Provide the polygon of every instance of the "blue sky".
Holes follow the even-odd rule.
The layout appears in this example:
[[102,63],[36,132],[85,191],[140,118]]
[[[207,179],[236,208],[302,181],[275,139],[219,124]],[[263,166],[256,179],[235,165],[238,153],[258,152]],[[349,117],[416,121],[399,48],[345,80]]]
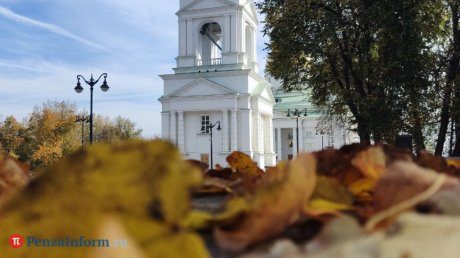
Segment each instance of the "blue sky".
[[[48,100],[66,100],[76,103],[80,109],[89,109],[89,92],[87,88],[82,94],[76,94],[74,90],[77,73],[88,77],[93,73],[97,75],[107,71],[110,91],[104,94],[98,87],[95,91],[95,113],[113,117],[119,114],[135,121],[140,128],[144,129],[144,136],[149,138],[161,134],[161,105],[157,100],[162,94],[162,81],[157,75],[172,73],[177,53],[177,18],[175,14],[179,7],[179,0],[160,1],[156,0],[0,0],[0,120],[9,115],[13,115],[20,119],[26,117],[34,107]],[[264,42],[267,40],[259,33],[259,61],[262,68],[265,64]]]

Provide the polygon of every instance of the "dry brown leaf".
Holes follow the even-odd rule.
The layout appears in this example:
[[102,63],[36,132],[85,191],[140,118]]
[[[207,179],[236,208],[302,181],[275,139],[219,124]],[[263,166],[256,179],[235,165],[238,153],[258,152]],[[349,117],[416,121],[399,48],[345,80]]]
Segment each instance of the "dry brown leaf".
[[213,169],[208,171],[205,175],[207,177],[218,178],[233,181],[240,179],[242,176],[242,174],[240,173],[232,172],[234,171],[230,168],[227,168],[219,170],[215,170]]
[[426,152],[421,152],[416,159],[416,163],[420,166],[431,169],[435,171],[440,173],[444,173],[453,176],[460,177],[460,160],[453,158],[449,158],[445,159],[445,158],[439,156],[435,156],[430,153]]
[[289,167],[282,172],[287,174],[285,180],[275,184],[265,185],[261,185],[254,195],[246,196],[246,201],[249,205],[244,207],[250,207],[249,211],[240,212],[238,220],[234,223],[215,228],[215,236],[217,244],[223,249],[232,252],[239,252],[257,243],[275,236],[283,231],[284,229],[298,220],[302,213],[303,208],[313,193],[316,182],[316,160],[312,155],[306,154],[302,154],[292,161]]
[[238,172],[248,176],[260,176],[264,173],[251,158],[251,157],[246,154],[242,152],[238,151],[234,152],[230,155],[226,159],[231,168],[232,168]]

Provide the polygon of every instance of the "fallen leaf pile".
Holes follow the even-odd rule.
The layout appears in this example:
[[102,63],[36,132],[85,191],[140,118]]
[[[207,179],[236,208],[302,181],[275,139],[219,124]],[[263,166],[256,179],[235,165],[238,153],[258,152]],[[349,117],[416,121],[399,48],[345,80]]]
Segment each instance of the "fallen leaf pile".
[[[6,239],[14,233],[41,238],[55,239],[84,236],[88,238],[129,239],[129,247],[122,249],[23,248],[14,250],[8,247],[6,241],[0,241],[0,250],[6,250],[6,257],[76,257],[110,258],[203,257],[243,257],[247,258],[268,257],[351,257],[453,257],[460,252],[460,248],[456,241],[460,239],[460,234],[455,231],[460,225],[460,162],[441,158],[425,153],[415,156],[408,152],[383,145],[368,146],[360,145],[346,146],[339,150],[326,150],[315,153],[298,155],[294,160],[282,162],[264,171],[247,155],[241,152],[234,152],[227,158],[228,166],[209,169],[207,164],[191,160],[185,161],[171,144],[160,141],[145,142],[133,141],[111,145],[97,145],[81,150],[44,171],[10,202],[0,209],[0,239]],[[15,175],[20,179],[23,172],[15,171]],[[0,161],[0,173],[5,162]]]

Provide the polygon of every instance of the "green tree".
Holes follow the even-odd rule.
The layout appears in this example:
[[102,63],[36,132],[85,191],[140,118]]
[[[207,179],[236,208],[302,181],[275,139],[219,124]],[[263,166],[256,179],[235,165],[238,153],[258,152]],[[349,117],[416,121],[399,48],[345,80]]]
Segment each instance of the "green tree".
[[117,141],[130,139],[135,138],[140,138],[143,130],[136,128],[136,124],[130,120],[121,116],[118,116],[111,120],[110,118],[101,116],[95,116],[95,138],[97,142],[113,142]]
[[20,146],[24,143],[25,131],[27,129],[12,116],[8,116],[3,122],[0,128],[0,149],[4,152],[12,156],[12,157],[19,158],[18,154]]
[[266,18],[264,32],[271,38],[267,48],[269,52],[268,70],[276,79],[281,79],[285,90],[307,88],[311,90],[313,103],[326,113],[326,119],[338,117],[355,127],[361,141],[368,142],[372,140],[392,142],[398,133],[409,132],[413,134],[418,149],[424,148],[423,129],[430,119],[426,100],[433,94],[429,76],[430,71],[431,45],[438,35],[439,21],[442,21],[441,1],[423,0],[289,0],[265,0],[257,4]]

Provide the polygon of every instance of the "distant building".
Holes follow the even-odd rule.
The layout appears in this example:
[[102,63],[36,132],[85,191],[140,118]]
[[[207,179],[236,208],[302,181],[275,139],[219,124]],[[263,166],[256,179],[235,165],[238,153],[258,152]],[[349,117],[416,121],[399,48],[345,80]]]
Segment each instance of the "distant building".
[[308,152],[317,151],[328,148],[339,148],[346,144],[350,144],[352,135],[342,124],[335,122],[328,124],[325,129],[320,130],[318,124],[322,114],[310,102],[310,96],[307,91],[302,91],[284,92],[281,87],[281,84],[272,78],[268,77],[267,79],[273,86],[272,90],[275,98],[274,115],[273,121],[275,149],[278,161],[282,160],[291,159],[299,152]]

